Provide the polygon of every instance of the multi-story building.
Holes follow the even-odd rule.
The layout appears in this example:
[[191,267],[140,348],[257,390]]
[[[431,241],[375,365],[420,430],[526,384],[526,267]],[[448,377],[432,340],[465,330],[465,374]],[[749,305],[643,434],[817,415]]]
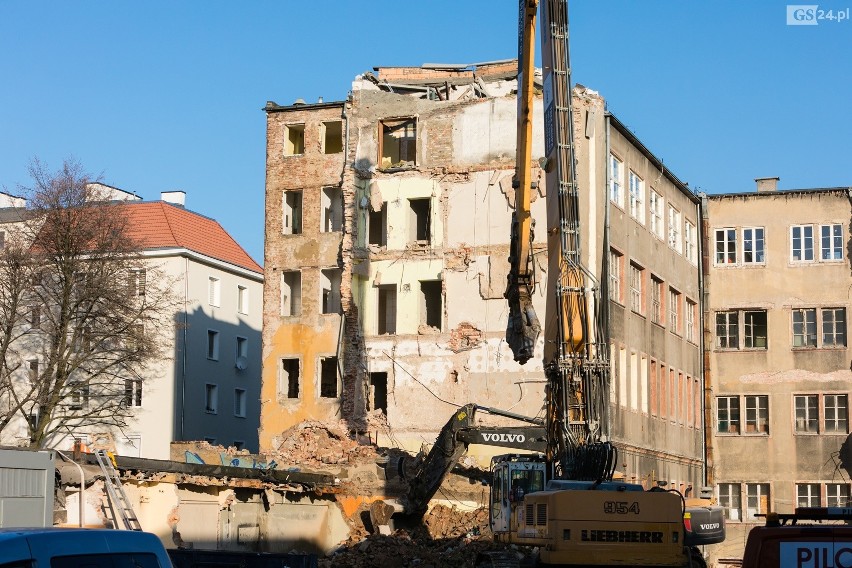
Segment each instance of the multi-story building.
[[[65,438],[53,440],[54,448],[70,447],[72,439],[114,445],[119,454],[169,460],[171,441],[206,440],[211,443],[257,450],[257,432],[260,410],[260,329],[261,325],[262,269],[216,221],[184,208],[184,192],[163,192],[161,201],[147,202],[130,193],[102,185],[99,189],[125,204],[118,210],[127,216],[129,235],[140,245],[138,264],[134,269],[134,294],[144,294],[147,287],[170,286],[178,308],[166,317],[169,332],[164,333],[163,358],[148,365],[143,376],[125,380],[125,404],[132,409],[128,428],[121,431],[97,427],[76,429]],[[8,425],[2,433],[3,442],[13,444],[27,441],[26,425],[22,421]],[[8,223],[21,221],[24,201],[7,199],[2,204],[11,206],[0,210],[0,219]],[[38,373],[39,361],[36,351],[22,358],[28,363],[19,373]],[[164,282],[153,281],[153,274],[161,275]]]
[[849,249],[852,188],[777,190],[778,177],[757,179],[757,192],[706,195],[706,296],[705,331],[710,393],[707,407],[713,418],[707,433],[712,477],[728,519],[728,538],[719,556],[740,559],[746,533],[756,523],[763,523],[755,515],[772,511],[790,514],[796,506],[847,506],[850,495],[849,400],[852,389],[851,352],[847,338],[848,312],[852,306]]
[[[544,376],[541,361],[545,338],[539,338],[535,357],[523,367],[515,362],[504,338],[508,312],[504,294],[508,264],[516,138],[516,61],[499,61],[472,66],[384,67],[356,78],[348,101],[287,106],[267,103],[267,180],[261,448],[274,448],[281,432],[307,418],[347,420],[352,431],[376,433],[380,443],[414,449],[431,442],[457,406],[470,402],[539,416],[544,398]],[[674,482],[681,488],[703,484],[702,385],[699,309],[699,201],[622,123],[605,111],[602,97],[579,86],[574,95],[584,260],[608,296],[614,376],[611,392],[613,436],[623,452],[620,468],[628,477],[648,483]],[[545,189],[542,182],[532,200],[532,213],[540,232],[533,248],[540,280],[533,302],[539,314],[545,314]],[[544,153],[541,96],[534,101],[534,175],[543,179],[537,161]],[[497,453],[497,449],[479,447],[470,452]]]

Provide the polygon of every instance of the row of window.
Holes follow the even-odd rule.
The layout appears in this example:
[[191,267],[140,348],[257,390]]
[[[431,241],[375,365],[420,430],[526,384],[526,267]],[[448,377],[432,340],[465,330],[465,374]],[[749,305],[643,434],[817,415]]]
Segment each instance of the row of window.
[[[625,284],[629,283],[629,306],[633,312],[644,316],[649,315],[653,323],[669,328],[672,332],[683,336],[693,343],[697,342],[697,303],[689,298],[684,298],[682,293],[674,287],[667,286],[663,280],[652,273],[649,283],[646,269],[634,261],[630,261],[626,281],[624,275],[625,256],[615,249],[611,249],[609,259],[610,299],[625,305]],[[650,288],[650,294],[646,293],[646,288]]]
[[[282,271],[280,283],[280,315],[285,316],[300,316],[302,312],[302,271],[295,270],[293,271]],[[321,314],[338,314],[342,311],[340,290],[341,284],[342,270],[338,268],[320,269],[320,295],[319,300]]]
[[[833,262],[843,261],[843,229],[841,224],[805,224],[791,226],[789,233],[789,261],[793,263]],[[765,229],[761,227],[728,227],[714,229],[715,255],[714,261],[716,265],[763,265],[766,261]]]
[[[209,414],[218,414],[218,396],[219,386],[208,382],[205,386],[205,412]],[[235,417],[246,418],[246,389],[235,388],[233,394],[233,414]]]
[[[321,152],[324,154],[335,154],[343,151],[343,125],[342,121],[329,121],[320,123],[319,127],[318,137],[321,143]],[[285,125],[283,154],[286,156],[297,155],[301,155],[305,153],[305,123],[296,123]]]
[[[652,187],[648,194],[647,212],[649,219],[649,230],[657,238],[664,241],[674,250],[688,259],[692,264],[697,265],[698,236],[696,224],[688,219],[684,219],[680,210],[670,203],[666,209],[664,197]],[[627,181],[628,210],[631,216],[642,225],[646,225],[646,191],[645,182],[636,172],[628,168]],[[621,208],[625,209],[624,162],[614,155],[610,153],[610,200]]]
[[[764,521],[756,515],[763,515],[774,510],[771,498],[771,486],[767,483],[719,483],[718,488],[718,497],[719,503],[725,510],[726,518],[731,521]],[[849,507],[850,487],[848,483],[833,483],[804,482],[795,484],[796,502],[796,507]],[[746,495],[744,504],[742,496]]]
[[[849,430],[848,407],[848,394],[795,394],[793,398],[793,430],[795,434],[847,434]],[[766,435],[770,434],[769,413],[769,395],[734,395],[716,397],[716,430],[718,434],[745,434]]]
[[[221,279],[212,276],[208,278],[208,304],[213,307],[221,307]],[[237,312],[243,314],[248,314],[249,306],[249,298],[248,287],[241,285],[237,285]]]
[[[220,331],[212,330],[208,329],[207,334],[207,350],[206,354],[208,360],[217,361],[219,360]],[[239,366],[242,359],[248,358],[248,338],[237,336],[235,340],[235,364]]]
[[[302,399],[301,371],[301,358],[283,358],[281,362],[278,379],[278,391],[279,399]],[[335,399],[339,397],[339,362],[337,356],[323,356],[317,358],[316,365],[317,375],[319,379],[318,398]]]
[[[343,206],[343,196],[342,189],[338,187],[326,187],[321,189],[320,212],[320,232],[342,232],[344,219]],[[289,235],[298,235],[303,233],[303,189],[285,190],[282,197],[282,234]]]
[[[791,310],[791,348],[843,348],[847,346],[846,308],[830,307],[828,308],[796,308]],[[715,314],[715,348],[727,350],[768,349],[768,318],[766,310],[741,309],[721,311]]]

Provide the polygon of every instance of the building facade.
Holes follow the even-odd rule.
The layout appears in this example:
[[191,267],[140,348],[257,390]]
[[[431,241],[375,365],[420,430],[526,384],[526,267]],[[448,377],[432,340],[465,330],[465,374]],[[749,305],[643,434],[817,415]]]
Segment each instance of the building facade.
[[[540,415],[544,399],[542,359],[545,337],[540,337],[533,360],[521,367],[504,340],[508,311],[504,294],[508,269],[516,138],[516,61],[501,61],[470,66],[382,68],[355,78],[350,98],[340,103],[267,105],[267,178],[261,448],[275,448],[280,433],[304,419],[345,419],[353,432],[375,435],[381,444],[415,450],[430,443],[457,406],[471,402],[531,416]],[[685,487],[703,484],[703,438],[701,434],[701,371],[698,252],[699,200],[614,117],[605,112],[603,98],[581,86],[575,90],[575,125],[585,261],[608,297],[614,377],[611,393],[613,436],[625,458],[619,468],[630,478],[650,484],[665,480]],[[532,246],[540,282],[533,301],[539,314],[545,313],[548,256],[543,235],[547,213],[543,182],[532,197],[532,215],[541,232]],[[534,116],[534,177],[544,180],[537,161],[544,153],[541,96],[536,96]],[[471,447],[473,457],[500,454],[497,448]],[[512,424],[481,415],[486,424]]]
[[847,506],[849,498],[849,400],[852,378],[847,331],[850,296],[849,226],[852,213],[850,188],[777,190],[777,178],[758,179],[758,192],[706,196],[706,286],[708,299],[705,328],[710,394],[707,406],[713,420],[707,432],[712,477],[728,519],[728,538],[719,554],[723,558],[740,558],[747,531],[764,521],[754,516],[771,511],[790,514],[796,506]]

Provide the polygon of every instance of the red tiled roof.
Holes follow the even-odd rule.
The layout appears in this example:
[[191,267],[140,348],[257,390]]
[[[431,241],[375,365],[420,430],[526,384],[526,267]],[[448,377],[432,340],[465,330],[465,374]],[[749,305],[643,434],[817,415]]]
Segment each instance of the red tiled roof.
[[182,248],[262,274],[263,270],[217,221],[203,216],[167,202],[130,202],[122,205],[127,211],[130,236],[145,249]]

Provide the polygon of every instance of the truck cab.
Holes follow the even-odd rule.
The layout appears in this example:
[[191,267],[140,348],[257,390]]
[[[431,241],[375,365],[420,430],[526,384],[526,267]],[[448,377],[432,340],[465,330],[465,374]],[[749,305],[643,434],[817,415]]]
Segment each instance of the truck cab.
[[544,490],[549,477],[544,454],[507,454],[496,456],[491,461],[492,481],[490,507],[490,521],[491,529],[494,534],[511,532],[511,519],[516,509],[523,501],[524,496],[530,493]]

